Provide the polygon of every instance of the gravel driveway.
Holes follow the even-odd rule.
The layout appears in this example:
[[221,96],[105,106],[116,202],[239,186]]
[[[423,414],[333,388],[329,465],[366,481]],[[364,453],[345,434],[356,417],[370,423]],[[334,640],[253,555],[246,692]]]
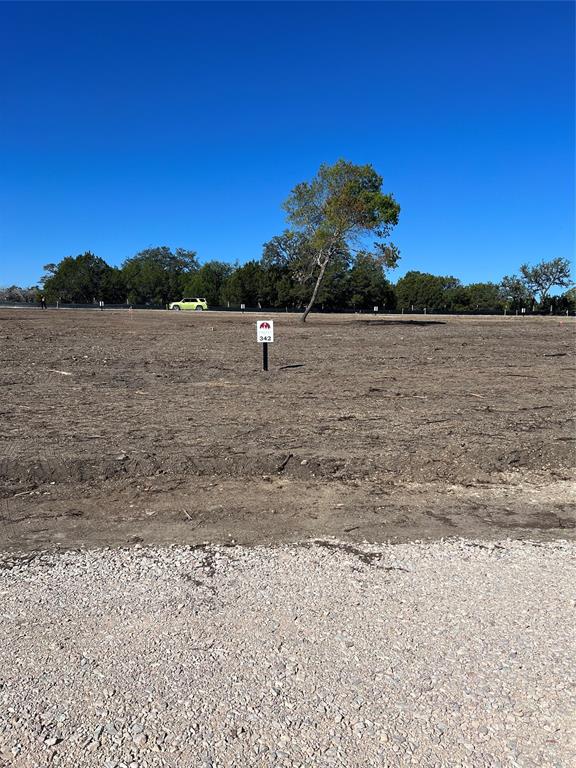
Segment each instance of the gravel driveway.
[[93,550],[19,558],[0,555],[0,589],[3,620],[0,626],[0,766],[14,768],[54,766],[114,768],[239,766],[479,766],[563,767],[575,766],[574,573],[575,545],[562,540],[550,543],[447,541],[393,545],[351,545],[332,540],[298,545],[254,548],[218,547]]

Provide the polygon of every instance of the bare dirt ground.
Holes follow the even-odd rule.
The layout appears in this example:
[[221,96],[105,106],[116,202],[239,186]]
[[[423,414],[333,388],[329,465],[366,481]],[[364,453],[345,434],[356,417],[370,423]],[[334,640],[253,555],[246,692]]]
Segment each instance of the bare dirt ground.
[[0,311],[0,538],[3,549],[24,550],[144,543],[267,543],[325,536],[368,541],[427,539],[458,535],[479,538],[573,538],[576,515],[572,483],[576,441],[573,388],[575,367],[574,320],[554,318],[491,318],[314,316],[302,327],[294,316],[275,316],[276,341],[271,348],[271,370],[263,373],[253,314],[4,310]]

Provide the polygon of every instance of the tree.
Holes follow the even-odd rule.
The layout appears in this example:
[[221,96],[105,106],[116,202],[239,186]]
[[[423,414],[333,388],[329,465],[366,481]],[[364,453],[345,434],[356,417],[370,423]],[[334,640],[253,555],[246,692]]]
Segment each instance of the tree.
[[14,303],[31,303],[36,301],[39,289],[36,287],[30,287],[26,288],[14,285],[4,288],[0,288],[0,301],[4,301]]
[[[325,310],[335,310],[346,306],[349,294],[350,256],[346,249],[341,253],[335,255],[326,268],[324,276],[316,295],[315,303]],[[314,275],[308,283],[300,286],[301,306],[309,304],[310,291],[314,282]]]
[[304,278],[309,269],[310,261],[314,255],[307,237],[302,232],[285,230],[282,234],[274,237],[263,245],[262,266],[267,269],[275,269],[281,272],[285,270],[293,275],[296,280]]
[[399,280],[396,286],[396,295],[399,309],[410,309],[415,306],[417,309],[442,310],[450,309],[451,303],[451,294],[457,289],[461,287],[460,280],[451,276],[438,276],[427,273],[423,273],[416,271],[409,271],[404,277]]
[[550,261],[543,261],[531,268],[528,264],[523,264],[520,268],[521,279],[532,296],[539,296],[538,300],[541,305],[545,301],[549,292],[552,287],[563,287],[568,288],[571,284],[571,275],[570,264],[567,259],[557,258]]
[[451,311],[460,312],[489,312],[501,310],[503,304],[499,285],[488,282],[486,283],[475,283],[463,286],[459,286],[447,292],[448,305]]
[[242,266],[238,266],[226,281],[222,288],[221,294],[223,302],[228,302],[234,305],[239,305],[243,303],[253,307],[262,302],[262,282],[264,270],[262,266],[259,262],[252,260]]
[[572,287],[567,291],[559,297],[559,308],[564,311],[576,312],[576,287]]
[[375,306],[393,308],[395,307],[395,294],[390,284],[386,278],[381,264],[369,253],[360,252],[356,256],[348,275],[348,290],[347,303],[355,309],[370,309]]
[[123,275],[121,270],[112,266],[102,277],[101,286],[101,298],[105,303],[118,304],[123,304],[126,300],[126,287]]
[[312,279],[311,263],[313,265],[313,253],[307,237],[301,232],[285,230],[282,234],[274,237],[268,242],[264,244],[261,264],[267,275],[268,293],[271,306],[282,306],[305,307],[306,299],[310,294],[310,283]]
[[576,311],[576,287],[572,287],[561,295],[553,296],[547,296],[540,306],[540,310],[552,314],[562,314]]
[[128,292],[128,299],[131,303],[144,304],[165,304],[172,300],[182,298],[186,281],[199,269],[195,251],[178,248],[173,253],[167,245],[143,250],[125,261],[122,266],[122,273]]
[[60,300],[77,303],[90,303],[95,300],[102,300],[108,302],[114,302],[122,299],[124,291],[119,271],[111,267],[101,258],[88,251],[75,257],[70,256],[65,258],[57,264],[47,264],[44,268],[46,272],[42,279],[43,291],[49,301]]
[[209,306],[219,306],[222,301],[221,295],[222,289],[226,281],[233,272],[233,267],[229,264],[214,260],[206,263],[184,280],[183,293],[193,297],[202,297],[206,299]]
[[[288,230],[265,244],[261,263],[265,271],[263,280],[265,301],[271,306],[290,306],[304,309],[308,302],[317,277],[314,272],[315,261],[314,254],[307,237],[302,233]],[[346,305],[349,290],[348,281],[351,258],[346,247],[342,252],[335,256],[326,269],[322,283],[316,295],[316,303],[327,309],[341,308]]]
[[331,166],[323,164],[312,181],[297,184],[284,204],[288,219],[295,231],[305,237],[308,252],[307,272],[315,278],[312,295],[300,320],[305,321],[315,302],[327,269],[336,259],[345,257],[353,245],[361,244],[362,239],[373,238],[372,255],[379,260],[382,266],[392,267],[396,265],[399,255],[398,249],[386,240],[398,220],[400,209],[392,195],[381,192],[382,179],[370,165],[359,166],[344,160],[340,160]]
[[504,276],[500,284],[500,290],[501,298],[509,309],[514,310],[525,308],[532,305],[533,297],[531,293],[528,289],[523,279],[516,275]]

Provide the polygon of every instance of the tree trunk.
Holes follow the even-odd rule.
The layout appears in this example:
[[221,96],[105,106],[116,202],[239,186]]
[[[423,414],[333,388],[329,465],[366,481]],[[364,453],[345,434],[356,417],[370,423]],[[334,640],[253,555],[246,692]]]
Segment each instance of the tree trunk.
[[316,299],[317,294],[325,272],[328,260],[324,260],[321,267],[310,301],[304,312],[300,318],[300,322],[304,323],[314,304]]

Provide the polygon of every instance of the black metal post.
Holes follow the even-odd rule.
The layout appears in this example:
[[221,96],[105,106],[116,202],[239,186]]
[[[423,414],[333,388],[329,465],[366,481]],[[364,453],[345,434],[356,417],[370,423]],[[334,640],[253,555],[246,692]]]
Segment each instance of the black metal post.
[[263,353],[263,369],[264,371],[268,371],[268,345],[267,341],[262,343]]

